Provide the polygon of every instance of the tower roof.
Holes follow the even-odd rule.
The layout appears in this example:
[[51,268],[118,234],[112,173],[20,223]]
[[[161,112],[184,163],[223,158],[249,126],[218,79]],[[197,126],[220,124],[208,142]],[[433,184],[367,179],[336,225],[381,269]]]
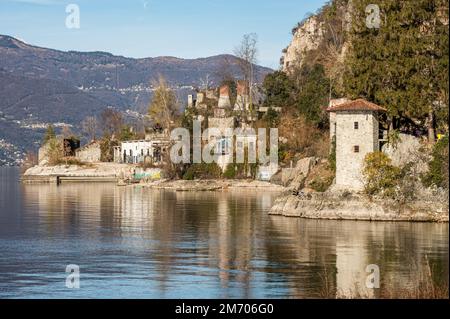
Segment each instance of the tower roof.
[[237,95],[248,95],[248,82],[246,81],[241,80],[237,81]]
[[327,112],[351,111],[374,111],[384,112],[388,111],[384,108],[376,104],[369,102],[364,99],[357,99],[355,100],[346,102],[328,107]]
[[225,85],[221,86],[219,90],[220,94],[220,97],[229,97],[229,89],[228,85]]
[[219,91],[220,93],[218,104],[218,107],[221,108],[226,108],[231,107],[231,104],[229,94],[229,87],[226,85],[222,86],[221,86]]

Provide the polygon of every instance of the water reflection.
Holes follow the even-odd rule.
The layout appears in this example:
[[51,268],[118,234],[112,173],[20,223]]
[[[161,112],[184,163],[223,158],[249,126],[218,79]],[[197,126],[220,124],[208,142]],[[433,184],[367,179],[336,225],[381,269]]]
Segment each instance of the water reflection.
[[[381,269],[382,289],[410,288],[417,284],[418,274],[424,272],[426,257],[434,269],[435,280],[448,280],[448,224],[380,223],[294,219],[267,215],[276,193],[240,191],[191,193],[149,190],[139,186],[122,188],[108,184],[22,185],[16,182],[17,176],[0,169],[0,250],[3,257],[0,261],[0,297],[123,297],[146,298],[305,298],[335,295],[339,293],[377,297],[380,291],[365,288],[366,265],[377,264]],[[82,273],[80,290],[65,289],[65,265],[74,263],[80,265]]]

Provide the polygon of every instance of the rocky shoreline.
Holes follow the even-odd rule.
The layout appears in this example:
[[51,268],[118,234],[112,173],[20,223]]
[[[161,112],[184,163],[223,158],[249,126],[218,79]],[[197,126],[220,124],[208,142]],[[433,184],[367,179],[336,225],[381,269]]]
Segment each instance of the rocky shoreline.
[[[449,209],[448,196],[445,200],[442,196],[421,196],[420,199],[403,203],[393,200],[370,198],[363,194],[332,190],[322,193],[310,191],[303,189],[295,196],[292,191],[302,184],[306,175],[300,172],[288,187],[263,181],[247,180],[168,180],[142,181],[137,184],[130,184],[130,188],[137,185],[151,189],[163,189],[181,192],[223,191],[228,190],[244,190],[276,192],[281,194],[275,201],[269,213],[271,215],[275,215],[313,219],[348,220],[387,221],[445,222],[449,222]],[[119,176],[124,174],[131,174],[132,166],[116,164],[96,164],[88,167],[66,166],[47,167],[43,166],[36,166],[27,170],[22,177],[22,182],[31,183],[56,182],[52,180],[56,175],[68,182],[120,182]],[[305,166],[309,172],[309,162]]]
[[362,194],[343,192],[327,192],[325,193],[312,193],[295,195],[289,194],[284,194],[276,199],[269,213],[271,215],[280,215],[288,217],[296,217],[312,219],[351,220],[380,221],[403,221],[426,222],[449,222],[449,208],[448,201],[424,200],[415,200],[404,203],[400,203],[394,200],[378,199],[371,199]]
[[25,171],[22,176],[22,182],[27,183],[53,183],[57,181],[54,179],[63,179],[68,181],[91,182],[103,182],[107,181],[112,182],[117,182],[120,174],[131,174],[132,170],[127,164],[106,163],[98,163],[84,166],[72,165],[44,166],[38,165],[30,168]]
[[159,180],[161,181],[145,182],[138,185],[152,189],[165,189],[177,191],[215,191],[239,189],[258,190],[280,192],[286,189],[282,186],[263,181],[247,180]]
[[179,191],[213,191],[239,189],[260,189],[266,191],[275,191],[280,192],[286,189],[282,186],[263,181],[249,180],[172,180],[165,179],[157,180],[141,180],[139,184],[133,183],[134,184],[121,183],[123,177],[132,176],[134,167],[126,164],[104,163],[96,163],[89,166],[83,167],[74,165],[44,166],[34,166],[25,171],[22,177],[22,182],[27,183],[58,183],[59,179],[65,182],[112,182],[119,183],[120,186],[129,186],[138,185],[152,189],[165,189]]

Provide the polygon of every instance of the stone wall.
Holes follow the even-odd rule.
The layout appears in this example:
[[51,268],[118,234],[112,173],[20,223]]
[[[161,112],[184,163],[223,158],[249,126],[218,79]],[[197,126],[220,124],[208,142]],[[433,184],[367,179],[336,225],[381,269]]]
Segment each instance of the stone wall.
[[99,144],[95,142],[95,144],[84,147],[76,151],[76,158],[83,162],[93,163],[96,162],[100,162],[101,154],[101,149]]
[[208,127],[211,128],[218,128],[222,131],[226,131],[224,130],[228,128],[234,129],[235,125],[235,119],[234,117],[218,118],[217,118],[212,117],[208,118]]
[[395,145],[385,144],[382,149],[384,153],[390,157],[393,165],[398,166],[403,166],[409,162],[418,160],[418,153],[421,146],[420,139],[411,135],[403,134],[399,134],[399,140]]
[[38,162],[39,164],[43,164],[47,162],[48,160],[48,158],[47,153],[49,148],[49,144],[47,143],[45,144],[39,148],[38,153]]

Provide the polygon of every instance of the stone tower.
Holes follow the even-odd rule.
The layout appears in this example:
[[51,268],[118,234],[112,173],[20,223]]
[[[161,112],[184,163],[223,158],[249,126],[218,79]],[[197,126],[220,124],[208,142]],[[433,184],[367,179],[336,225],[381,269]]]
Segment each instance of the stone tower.
[[218,103],[218,107],[221,108],[230,108],[231,106],[230,98],[229,87],[226,85],[223,86],[219,88],[221,89],[219,90],[220,94]]
[[331,103],[327,110],[330,115],[330,138],[335,139],[336,147],[336,183],[335,187],[338,189],[346,189],[358,191],[363,189],[364,183],[362,173],[363,163],[365,156],[369,153],[380,150],[379,141],[379,112],[386,112],[386,109],[362,99],[358,99],[353,101],[346,101],[342,103]]
[[249,108],[249,94],[248,83],[245,81],[238,81],[237,84],[237,95],[234,110],[239,111],[248,110]]

